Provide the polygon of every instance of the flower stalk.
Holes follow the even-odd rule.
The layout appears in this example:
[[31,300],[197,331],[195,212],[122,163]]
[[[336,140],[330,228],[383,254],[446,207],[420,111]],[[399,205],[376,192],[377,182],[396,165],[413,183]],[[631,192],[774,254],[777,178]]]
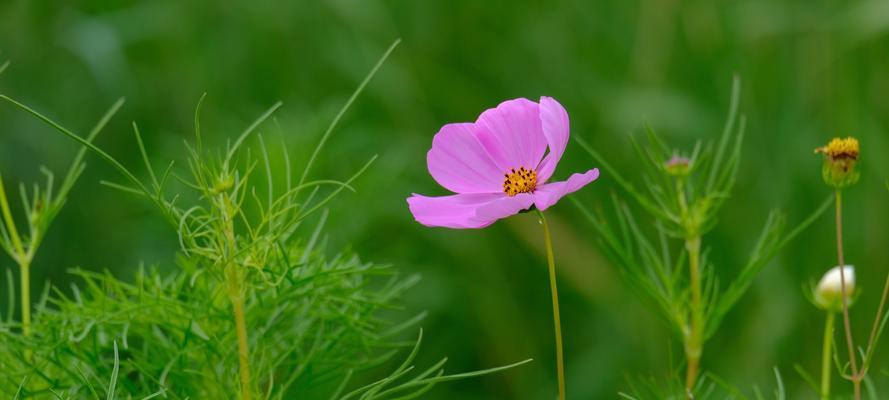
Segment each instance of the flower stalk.
[[[845,268],[840,267],[841,289],[841,299],[844,329],[850,366],[852,373],[850,379],[853,383],[854,391],[854,399],[861,400],[861,382],[862,378],[859,372],[852,331],[849,316],[849,307],[846,286]],[[835,192],[835,210],[836,236],[838,265],[842,266],[846,265],[844,260],[843,243],[842,218],[842,191],[838,187]]]
[[225,268],[225,274],[227,293],[233,309],[238,347],[239,373],[241,385],[241,400],[252,400],[252,389],[250,363],[249,342],[246,324],[246,314],[244,306],[244,273],[240,266],[235,262],[234,258],[237,252],[237,247],[233,221],[235,211],[232,202],[227,193],[221,193],[219,197],[219,208],[222,212],[221,220],[223,227],[226,243],[226,250],[224,255],[226,259]]
[[[9,239],[12,244],[13,259],[19,267],[20,273],[20,277],[21,325],[22,333],[24,337],[29,337],[31,333],[30,292],[30,277],[31,253],[25,250],[25,248],[20,237],[10,210],[9,204],[5,189],[1,177],[0,179],[0,208],[6,228],[3,232],[8,232]],[[28,349],[25,353],[25,359],[31,362],[33,355],[32,349]]]
[[[887,299],[889,295],[889,276],[887,276],[876,315],[869,334],[868,343],[861,357],[861,364],[859,369],[858,359],[854,351],[855,347],[849,319],[848,300],[842,301],[843,320],[845,332],[845,337],[849,353],[849,362],[852,374],[844,377],[853,383],[855,400],[861,400],[861,385],[867,374],[879,336],[882,332],[881,325]],[[837,252],[840,263],[844,261],[842,225],[842,191],[837,188],[836,195]],[[853,293],[847,293],[846,284],[845,268],[840,268],[841,292],[842,299],[846,299]]]
[[697,378],[702,351],[703,343],[702,337],[703,325],[703,310],[701,296],[701,284],[699,260],[700,256],[700,237],[696,236],[686,240],[685,246],[689,256],[689,276],[691,288],[691,298],[690,313],[691,321],[685,335],[685,350],[687,362],[686,387],[686,392],[689,399],[693,398],[693,389]]
[[702,298],[700,260],[701,237],[699,233],[701,224],[696,218],[696,210],[689,206],[685,191],[685,179],[683,174],[672,174],[676,179],[676,189],[677,197],[685,239],[685,248],[688,254],[689,274],[689,280],[691,299],[688,312],[689,316],[689,323],[683,328],[684,340],[684,348],[687,366],[685,387],[687,399],[694,399],[693,391],[699,371],[700,361],[703,350],[703,339],[704,317]]
[[20,266],[21,303],[22,321],[22,332],[25,337],[30,336],[31,332],[30,297],[30,266],[26,263],[22,263]]
[[889,275],[887,275],[877,313],[872,326],[868,342],[868,345],[866,349],[861,372],[862,378],[866,375],[877,341],[881,333],[881,324],[883,321],[883,314],[886,302],[889,295]]
[[843,197],[842,189],[855,184],[859,180],[860,174],[857,167],[860,155],[860,145],[857,139],[851,136],[846,138],[834,138],[826,145],[815,150],[815,152],[825,154],[822,175],[824,182],[835,189],[835,211],[837,257],[839,262],[841,302],[841,307],[851,374],[843,376],[853,383],[855,400],[861,400],[861,383],[866,377],[876,344],[882,331],[883,313],[889,289],[889,275],[887,278],[876,315],[870,333],[867,346],[862,353],[860,369],[849,318],[849,306],[848,297],[852,293],[847,293],[845,267],[845,261],[843,247],[842,211]]
[[[886,302],[889,291],[889,276],[887,276],[880,302],[870,333],[867,346],[861,356],[861,364],[859,369],[858,358],[855,352],[854,337],[849,319],[849,306],[848,301],[842,301],[842,307],[845,336],[849,354],[849,362],[852,374],[846,378],[853,382],[854,394],[854,399],[861,400],[861,385],[867,374],[868,370],[878,338],[881,333],[880,329]],[[842,191],[837,188],[836,193],[837,256],[840,263],[844,262],[842,223]],[[846,299],[853,294],[847,292],[844,268],[840,268],[841,288],[842,299]]]
[[228,295],[233,307],[233,313],[235,321],[238,346],[239,373],[241,384],[242,400],[251,400],[251,374],[249,362],[249,347],[246,323],[246,315],[244,307],[242,282],[243,278],[237,266],[232,266],[226,273],[227,281]]
[[554,257],[550,230],[546,219],[541,211],[537,210],[540,223],[543,228],[545,244],[547,255],[552,301],[555,336],[557,365],[557,369],[559,396],[559,400],[565,400],[566,396],[564,362],[561,328],[559,304]]
[[831,369],[833,334],[835,323],[835,313],[832,311],[827,311],[826,315],[822,353],[821,385],[820,394],[822,400],[830,400],[831,375]]

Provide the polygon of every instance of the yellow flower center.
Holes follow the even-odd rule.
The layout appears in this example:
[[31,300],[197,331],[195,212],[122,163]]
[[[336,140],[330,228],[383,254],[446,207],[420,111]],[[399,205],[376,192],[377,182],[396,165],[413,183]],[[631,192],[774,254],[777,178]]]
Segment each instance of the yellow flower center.
[[857,160],[859,155],[859,143],[857,139],[851,136],[846,138],[834,138],[825,146],[815,149],[816,153],[822,153],[831,159],[848,159]]
[[510,173],[506,173],[503,185],[503,189],[506,194],[511,197],[521,193],[528,193],[532,192],[536,189],[537,179],[537,175],[536,171],[521,167],[517,170],[513,168]]

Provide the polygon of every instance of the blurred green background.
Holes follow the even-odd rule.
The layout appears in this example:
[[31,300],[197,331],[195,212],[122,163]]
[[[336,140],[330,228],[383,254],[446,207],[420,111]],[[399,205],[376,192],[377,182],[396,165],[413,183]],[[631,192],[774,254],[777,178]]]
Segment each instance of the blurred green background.
[[[855,134],[862,142],[862,180],[846,194],[846,258],[857,267],[863,293],[852,314],[859,340],[864,340],[889,263],[889,196],[884,183],[889,177],[889,3],[882,1],[812,1],[615,0],[547,2],[480,1],[281,1],[215,2],[165,0],[52,2],[7,0],[0,3],[0,58],[12,61],[0,80],[1,90],[83,134],[115,99],[123,95],[129,101],[97,142],[109,152],[139,170],[130,121],[138,121],[156,163],[185,159],[182,141],[191,137],[193,110],[202,92],[208,93],[203,120],[206,134],[222,145],[277,100],[285,102],[277,116],[296,165],[302,165],[329,121],[388,45],[398,37],[404,41],[343,120],[313,175],[343,179],[376,153],[381,159],[357,182],[358,194],[345,194],[333,202],[328,230],[331,251],[352,247],[366,260],[392,264],[424,278],[405,300],[406,313],[427,310],[424,361],[448,355],[450,372],[491,367],[531,357],[535,363],[504,374],[438,386],[427,399],[541,399],[555,393],[550,301],[540,231],[533,216],[521,215],[476,232],[424,228],[412,220],[404,200],[411,192],[445,195],[426,172],[425,156],[434,133],[445,123],[474,120],[479,113],[507,98],[555,96],[570,112],[573,134],[588,140],[626,175],[636,177],[628,136],[648,122],[679,150],[688,151],[696,138],[712,139],[719,133],[727,111],[732,74],[742,77],[742,110],[749,120],[737,190],[723,210],[719,227],[703,239],[725,283],[743,263],[770,208],[781,208],[794,223],[808,215],[830,192],[820,179],[821,158],[812,152],[834,135]],[[652,309],[628,289],[617,270],[601,258],[592,229],[566,200],[551,210],[561,290],[570,398],[615,398],[629,377],[664,377],[682,351]],[[804,299],[801,286],[835,264],[832,220],[821,218],[766,268],[705,350],[703,366],[746,391],[774,386],[772,367],[779,367],[792,398],[814,398],[793,368],[796,362],[814,374],[819,365],[822,315]],[[177,238],[148,203],[97,184],[100,179],[119,180],[115,171],[91,155],[88,168],[36,260],[32,280],[67,287],[66,267],[107,268],[126,278],[140,262],[172,268]],[[8,185],[37,180],[39,164],[61,173],[76,150],[74,144],[6,104],[0,107],[0,169]],[[606,204],[616,185],[604,170],[601,179],[573,196],[591,205]],[[596,165],[575,145],[570,145],[555,178]],[[889,394],[888,346],[882,346],[872,370],[878,387]]]

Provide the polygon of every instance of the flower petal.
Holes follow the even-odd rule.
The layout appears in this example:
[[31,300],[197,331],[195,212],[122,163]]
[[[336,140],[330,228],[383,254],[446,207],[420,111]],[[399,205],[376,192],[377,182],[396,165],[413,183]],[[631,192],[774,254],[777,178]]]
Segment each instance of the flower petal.
[[443,126],[433,139],[432,147],[427,154],[427,163],[428,169],[433,178],[442,186],[455,193],[485,193],[502,192],[503,172],[497,166],[476,137],[476,129],[472,123],[457,123]]
[[555,100],[549,97],[541,97],[540,102],[540,117],[543,134],[547,142],[549,149],[547,156],[542,161],[537,169],[538,177],[538,182],[545,183],[552,175],[563,154],[568,142],[570,133],[569,124],[569,118],[566,110]]
[[548,208],[554,204],[565,195],[572,193],[595,180],[599,177],[599,169],[593,169],[581,174],[572,174],[567,181],[549,183],[537,187],[533,195],[536,208],[542,211]]
[[442,227],[458,229],[473,229],[486,227],[497,220],[514,214],[524,209],[530,208],[534,201],[530,194],[525,194],[509,197],[502,193],[495,194],[461,194],[439,197],[429,197],[416,194],[407,199],[410,210],[417,222],[430,227]]
[[501,174],[506,173],[513,168],[517,169],[521,167],[528,169],[533,169],[539,164],[546,150],[546,139],[543,134],[538,104],[523,98],[504,101],[494,109],[489,109],[482,113],[476,122],[477,132],[479,140],[500,169]]
[[476,214],[479,218],[492,221],[491,222],[514,215],[523,210],[530,209],[534,202],[533,194],[527,193],[521,193],[514,196],[505,196],[499,199],[486,204],[478,208]]

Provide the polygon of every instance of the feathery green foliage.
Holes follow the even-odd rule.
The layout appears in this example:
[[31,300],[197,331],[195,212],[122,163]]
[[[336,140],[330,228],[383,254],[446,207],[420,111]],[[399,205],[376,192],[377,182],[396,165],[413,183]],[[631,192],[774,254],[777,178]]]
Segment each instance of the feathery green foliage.
[[[728,118],[718,143],[703,144],[700,140],[687,158],[678,154],[650,129],[646,129],[647,144],[643,145],[633,138],[632,143],[644,169],[644,190],[638,188],[610,165],[607,160],[580,138],[576,139],[603,168],[646,213],[653,223],[649,224],[639,220],[626,202],[613,195],[615,222],[610,221],[603,212],[593,212],[586,205],[572,199],[598,233],[601,247],[610,261],[616,265],[640,292],[652,299],[678,339],[684,343],[689,374],[686,378],[686,390],[696,391],[697,363],[707,339],[715,333],[724,317],[746,291],[759,271],[791,240],[807,227],[830,206],[830,199],[788,233],[784,233],[785,217],[776,210],[770,213],[747,262],[728,284],[721,288],[718,270],[707,257],[707,250],[701,246],[701,237],[715,228],[721,207],[730,196],[739,167],[745,119],[738,115],[740,81],[735,78]],[[684,246],[675,246],[674,239],[682,242]]]
[[[22,182],[19,186],[19,193],[21,198],[24,214],[24,218],[27,222],[27,233],[18,231],[13,217],[9,209],[9,202],[0,177],[0,204],[3,208],[4,220],[0,227],[2,231],[0,238],[0,247],[14,260],[18,263],[30,264],[38,249],[49,227],[65,204],[69,193],[85,168],[84,157],[87,150],[84,146],[76,155],[61,184],[57,191],[54,187],[54,174],[47,168],[41,167],[40,172],[47,178],[43,187],[35,183],[29,195],[27,186]],[[85,143],[91,143],[123,104],[125,100],[121,99],[115,102],[84,139]]]
[[[694,387],[695,399],[704,400],[746,400],[750,399],[761,400],[767,399],[784,400],[786,396],[786,390],[784,386],[784,381],[778,369],[773,368],[776,384],[772,397],[765,397],[758,386],[753,386],[752,390],[754,394],[752,397],[745,394],[738,388],[726,382],[717,376],[709,372],[705,372],[700,379],[696,382]],[[685,387],[682,383],[678,371],[671,370],[669,375],[663,380],[651,378],[632,378],[628,380],[628,391],[618,393],[621,399],[630,400],[682,400],[688,398]]]
[[[28,231],[20,231],[13,214],[1,174],[0,175],[0,211],[2,218],[0,225],[0,247],[17,264],[20,279],[21,331],[24,336],[31,335],[31,266],[36,254],[52,223],[64,206],[71,190],[85,168],[84,158],[88,148],[81,147],[67,171],[58,190],[54,188],[54,173],[44,166],[39,170],[46,178],[43,188],[35,182],[30,192],[24,183],[20,183],[19,192],[22,203],[23,215]],[[123,99],[119,99],[109,109],[84,139],[84,143],[91,143],[124,103]],[[12,323],[12,308],[15,303],[13,295],[14,290],[9,289],[9,309],[7,313],[7,322]],[[32,350],[28,348],[25,352],[25,358],[30,361]],[[1,74],[10,63],[6,62],[0,68]],[[8,283],[12,285],[11,275]]]
[[[0,326],[0,392],[20,398],[84,398],[241,398],[284,399],[296,396],[308,398],[416,398],[437,383],[501,371],[527,362],[467,374],[444,375],[445,359],[413,377],[408,377],[420,344],[419,339],[407,360],[389,376],[349,392],[373,368],[385,364],[406,344],[396,338],[423,318],[423,313],[402,322],[386,316],[386,311],[398,307],[398,296],[417,281],[417,276],[402,277],[390,267],[365,263],[346,251],[328,257],[323,232],[326,211],[319,214],[337,194],[346,189],[372,164],[373,158],[346,181],[307,180],[309,169],[341,117],[398,43],[394,43],[359,86],[325,132],[297,183],[292,181],[291,166],[277,174],[270,166],[272,153],[257,130],[281,105],[275,103],[219,154],[205,149],[200,123],[201,98],[195,114],[195,140],[188,148],[188,177],[178,175],[172,162],[159,171],[152,165],[137,125],[133,125],[136,141],[148,174],[147,182],[90,141],[94,135],[83,138],[27,106],[8,97],[1,98],[26,111],[103,158],[123,175],[127,183],[102,182],[106,185],[150,200],[172,226],[182,249],[176,258],[179,269],[171,274],[141,266],[133,284],[108,274],[71,270],[82,284],[71,286],[72,294],[47,286],[35,310],[34,335],[21,335],[9,320]],[[316,215],[319,222],[307,232],[305,220]],[[259,158],[248,145],[256,136]],[[171,190],[173,180],[190,191]],[[282,146],[282,158],[291,159]]]
[[[113,345],[119,343],[122,351],[118,388],[120,394],[145,395],[161,391],[171,398],[228,398],[237,391],[237,363],[234,326],[223,288],[204,270],[180,256],[181,272],[165,275],[152,268],[141,268],[133,283],[126,283],[108,274],[71,270],[83,283],[72,288],[74,295],[66,295],[58,289],[44,295],[37,308],[34,331],[39,333],[30,339],[14,335],[3,335],[9,354],[3,360],[3,389],[28,377],[28,395],[37,395],[49,389],[72,396],[90,396],[98,381],[114,374]],[[395,305],[399,295],[416,281],[416,277],[402,278],[390,267],[367,264],[347,252],[328,260],[319,244],[295,248],[290,263],[269,266],[285,278],[272,290],[254,290],[245,312],[255,350],[251,356],[265,398],[288,398],[288,394],[328,393],[346,377],[378,365],[392,357],[400,346],[396,335],[411,327],[420,317],[398,324],[381,318],[380,312]],[[19,348],[34,348],[36,364],[29,366]]]

